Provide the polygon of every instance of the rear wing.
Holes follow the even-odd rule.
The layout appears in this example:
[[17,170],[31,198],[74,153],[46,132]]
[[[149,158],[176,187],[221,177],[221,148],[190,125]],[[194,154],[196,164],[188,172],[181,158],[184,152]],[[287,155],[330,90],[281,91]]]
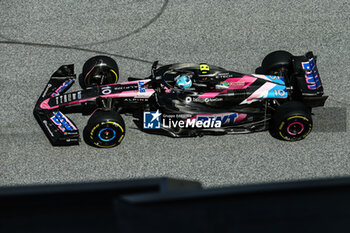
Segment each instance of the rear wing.
[[292,60],[293,70],[294,71],[290,78],[295,81],[294,82],[293,88],[296,89],[295,91],[299,92],[305,103],[311,107],[323,106],[325,102],[328,97],[327,96],[323,96],[324,92],[323,87],[317,66],[317,58],[311,51],[302,56],[294,56]]
[[303,95],[323,95],[323,88],[319,73],[316,65],[317,59],[313,54],[312,52],[308,52],[303,56],[294,56],[293,59],[293,66],[294,74],[293,74],[299,88]]

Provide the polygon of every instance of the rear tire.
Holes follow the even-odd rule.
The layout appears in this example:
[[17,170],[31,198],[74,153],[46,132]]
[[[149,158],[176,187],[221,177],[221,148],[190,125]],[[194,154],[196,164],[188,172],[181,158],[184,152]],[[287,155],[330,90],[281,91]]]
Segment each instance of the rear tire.
[[278,73],[281,69],[285,69],[290,70],[291,62],[293,55],[287,51],[279,50],[280,51],[275,51],[269,54],[263,59],[261,67],[263,73],[269,75],[278,75]]
[[106,111],[98,110],[91,116],[83,132],[84,141],[89,145],[100,148],[109,148],[114,147],[120,144],[123,139],[125,135],[125,124],[120,114],[114,111]]
[[301,140],[308,136],[312,129],[312,119],[310,109],[300,102],[295,101],[291,101],[285,103],[280,106],[272,117],[270,125],[270,132],[273,137],[283,140],[288,141],[296,141]]
[[117,83],[119,78],[119,71],[118,66],[115,60],[110,57],[106,56],[95,56],[86,61],[83,67],[82,73],[79,77],[80,86],[84,89],[90,86],[97,85],[104,85],[108,84]]

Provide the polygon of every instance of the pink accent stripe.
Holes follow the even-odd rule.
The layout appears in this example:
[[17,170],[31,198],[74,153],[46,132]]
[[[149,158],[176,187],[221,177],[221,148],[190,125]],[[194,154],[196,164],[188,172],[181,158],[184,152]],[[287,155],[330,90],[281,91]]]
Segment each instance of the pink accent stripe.
[[240,86],[236,86],[234,85],[230,86],[225,90],[220,93],[227,93],[227,90],[240,89],[244,89],[248,88],[251,84],[257,80],[257,78],[251,76],[245,75],[241,78],[229,78],[224,81],[225,82],[232,82],[236,83],[240,82],[245,83],[244,85]]
[[144,80],[140,80],[127,82],[117,83],[110,84],[100,85],[100,87],[108,86],[121,85],[136,84],[138,84],[139,81],[141,81],[145,84],[151,81],[150,79],[146,79]]
[[191,120],[195,119],[199,116],[213,116],[214,117],[223,115],[228,114],[233,114],[231,113],[219,113],[215,114],[199,114],[195,115],[191,118],[189,119]]
[[217,95],[221,93],[219,92],[208,92],[203,94],[199,96],[197,97],[199,98],[213,98],[217,96]]
[[[125,91],[119,93],[115,93],[106,95],[102,95],[100,96],[106,98],[110,97],[112,98],[123,97],[131,97],[140,96],[144,95],[145,97],[145,98],[150,96],[151,95],[155,92],[153,89],[146,89],[146,91],[144,92],[139,92],[139,90]],[[141,96],[140,98],[142,98]]]
[[[212,116],[214,117],[227,115],[232,114],[234,114],[234,112],[226,112],[228,113],[223,113],[207,114],[198,114],[194,116],[191,118],[190,118],[186,120],[191,120],[195,119],[199,116]],[[239,122],[245,119],[247,115],[248,114],[242,113],[238,113],[237,112],[238,116],[235,121],[235,122]]]
[[49,98],[45,99],[45,100],[41,102],[40,107],[42,109],[50,109],[50,107],[48,103],[48,102],[50,98]]
[[46,109],[50,110],[58,108],[62,106],[69,105],[71,105],[79,103],[87,102],[87,101],[96,99],[97,98],[82,99],[84,100],[75,101],[67,103],[62,104],[60,105],[50,106],[48,103],[48,101],[51,99],[49,98],[45,100],[40,104],[40,108],[42,109]]
[[113,83],[111,84],[99,85],[99,87],[110,86],[119,85],[121,84]]
[[258,98],[268,94],[268,91],[277,85],[277,84],[272,83],[268,82],[267,82],[258,89],[251,95],[245,100],[250,101],[256,98]]
[[228,90],[239,89],[245,89],[251,85],[251,84],[257,80],[257,78],[251,76],[245,75],[243,77],[239,78],[229,78],[222,82],[228,82],[239,83],[237,82],[245,83],[245,84],[241,86],[235,85],[230,86],[226,89],[220,92],[207,92],[197,98],[215,98],[218,94],[223,93],[227,93]]
[[269,81],[271,81],[269,78],[264,75],[261,75],[253,74],[255,77]]
[[235,122],[240,122],[246,118],[247,114],[243,113],[238,113],[238,117],[236,118]]
[[125,91],[118,93],[109,94],[105,95],[101,95],[101,97],[106,97],[104,98],[113,97],[111,98],[120,97],[131,97],[137,94],[138,91],[137,90],[134,90],[130,91]]

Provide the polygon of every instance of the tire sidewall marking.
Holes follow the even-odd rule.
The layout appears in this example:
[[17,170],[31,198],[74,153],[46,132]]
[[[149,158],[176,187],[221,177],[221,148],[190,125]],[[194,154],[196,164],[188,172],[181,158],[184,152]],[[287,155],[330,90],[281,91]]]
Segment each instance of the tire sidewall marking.
[[287,121],[291,119],[297,118],[301,118],[309,122],[309,119],[303,116],[293,116],[288,118],[287,117]]
[[115,83],[117,83],[119,79],[119,78],[116,72],[112,69],[109,70],[114,74],[116,78]]
[[[98,147],[108,148],[109,147],[113,147],[120,143],[124,137],[125,131],[121,125],[119,123],[110,121],[105,121],[107,122],[101,122],[95,125],[90,132],[90,139],[92,140],[93,144],[97,146]],[[96,140],[98,141],[97,143],[94,136],[96,129],[97,129],[102,126],[108,124],[110,124],[117,128],[120,128],[121,133],[119,136],[119,138],[114,141],[116,142],[111,145],[106,145],[108,146],[102,145],[101,146],[98,142],[101,140]]]
[[100,124],[99,122],[96,126],[94,126],[90,132],[90,137],[93,141],[94,138],[93,137],[94,132],[96,129],[97,128],[101,125]]
[[[281,122],[281,123],[278,129],[279,129],[279,134],[284,140],[291,141],[297,141],[303,139],[307,136],[308,136],[312,129],[312,125],[309,120],[309,119],[303,116],[293,116],[288,118],[287,119],[287,120]],[[300,137],[294,138],[289,138],[288,135],[289,137],[288,133],[285,133],[287,135],[283,135],[285,134],[282,131],[283,128],[289,120],[295,119],[296,118],[297,118],[305,120],[307,122],[304,122],[296,121],[301,123],[305,126],[303,127],[308,127],[308,131]]]

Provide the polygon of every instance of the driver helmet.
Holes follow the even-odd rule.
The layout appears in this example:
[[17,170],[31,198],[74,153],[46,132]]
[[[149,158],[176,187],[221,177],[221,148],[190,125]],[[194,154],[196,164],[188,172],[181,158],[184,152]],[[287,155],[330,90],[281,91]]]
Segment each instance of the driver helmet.
[[185,75],[180,75],[175,78],[176,84],[177,87],[181,89],[187,89],[191,87],[192,85],[192,81],[190,77],[191,76]]

